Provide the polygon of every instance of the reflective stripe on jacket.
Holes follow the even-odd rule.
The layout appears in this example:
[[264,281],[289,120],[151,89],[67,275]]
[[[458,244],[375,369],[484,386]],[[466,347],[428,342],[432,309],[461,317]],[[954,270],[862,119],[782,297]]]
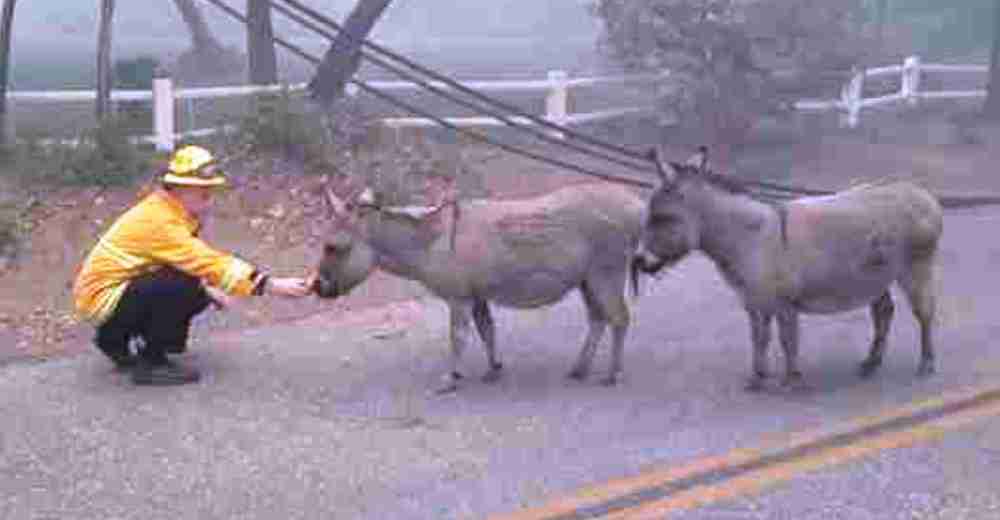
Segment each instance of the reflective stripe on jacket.
[[146,197],[119,217],[98,241],[81,266],[74,284],[73,295],[77,315],[82,319],[99,325],[112,314],[130,280],[140,275],[168,265],[200,279],[230,294],[245,296],[253,293],[257,272],[254,266],[230,254],[217,251],[196,236],[200,223],[168,192],[159,190]]

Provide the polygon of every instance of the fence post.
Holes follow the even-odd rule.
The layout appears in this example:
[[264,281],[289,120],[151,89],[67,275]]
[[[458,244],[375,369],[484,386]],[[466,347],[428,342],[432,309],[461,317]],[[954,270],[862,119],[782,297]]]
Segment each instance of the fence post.
[[840,102],[843,108],[847,111],[846,122],[842,120],[842,123],[851,128],[855,128],[859,125],[860,119],[860,114],[863,104],[863,88],[864,84],[865,70],[854,67],[851,81],[842,88]]
[[172,152],[174,148],[175,120],[175,103],[172,79],[161,70],[154,74],[153,85],[153,118],[155,145],[156,150],[160,152]]
[[[568,108],[568,76],[567,72],[560,70],[554,70],[548,72],[548,79],[550,83],[550,87],[546,99],[546,120],[556,124],[563,125],[567,122]],[[552,131],[551,136],[561,139],[566,138],[562,132]]]
[[919,101],[920,84],[921,74],[920,69],[921,61],[919,56],[910,56],[905,59],[903,69],[901,87],[901,94],[910,106],[915,106]]

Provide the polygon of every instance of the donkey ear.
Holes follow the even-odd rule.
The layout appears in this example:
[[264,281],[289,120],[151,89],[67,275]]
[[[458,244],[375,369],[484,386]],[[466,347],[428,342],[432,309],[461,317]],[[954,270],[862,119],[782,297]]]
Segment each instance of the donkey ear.
[[685,162],[685,165],[692,166],[698,169],[700,174],[704,174],[708,172],[708,147],[704,145],[698,146],[698,151]]
[[660,156],[659,150],[655,147],[648,152],[648,156],[652,162],[656,165],[657,171],[661,181],[661,186],[669,186],[677,179],[677,170],[673,164],[664,162]]
[[331,188],[325,188],[325,200],[331,215],[335,217],[344,217],[347,213],[347,207],[344,201],[337,196]]

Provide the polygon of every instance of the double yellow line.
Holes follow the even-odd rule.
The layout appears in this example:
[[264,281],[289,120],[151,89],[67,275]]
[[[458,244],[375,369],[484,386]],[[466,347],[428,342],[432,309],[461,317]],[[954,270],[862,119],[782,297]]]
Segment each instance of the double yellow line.
[[848,422],[841,428],[801,434],[789,434],[780,439],[750,449],[738,449],[722,455],[700,459],[678,467],[651,471],[585,488],[571,495],[553,500],[541,506],[506,515],[493,517],[493,520],[634,519],[661,519],[671,513],[757,492],[807,472],[844,463],[885,450],[903,447],[938,438],[949,432],[988,417],[1000,415],[1000,387],[969,389],[912,404]]

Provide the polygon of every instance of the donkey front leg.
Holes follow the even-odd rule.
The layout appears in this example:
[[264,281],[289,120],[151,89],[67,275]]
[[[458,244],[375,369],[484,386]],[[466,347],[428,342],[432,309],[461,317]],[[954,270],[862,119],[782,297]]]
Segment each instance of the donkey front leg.
[[437,389],[437,393],[442,394],[454,392],[458,389],[458,381],[463,377],[460,370],[461,356],[469,340],[471,325],[470,306],[464,302],[449,302],[450,322],[450,370],[442,377],[442,385]]
[[757,310],[747,309],[751,330],[751,336],[753,347],[752,374],[746,388],[750,392],[761,391],[764,387],[764,380],[770,376],[767,361],[767,354],[771,340],[771,326],[774,315]]
[[580,288],[587,312],[588,318],[588,331],[577,360],[567,377],[578,380],[584,380],[589,376],[596,349],[607,329],[607,320],[590,286],[585,281]]
[[498,357],[496,350],[496,335],[495,324],[487,300],[476,300],[473,306],[472,315],[474,321],[479,335],[483,342],[486,351],[488,364],[488,370],[482,378],[483,382],[490,383],[498,381],[501,375],[503,366]]
[[612,329],[611,359],[609,373],[601,382],[606,386],[615,386],[623,376],[623,360],[624,344],[628,328],[630,324],[630,312],[625,297],[626,271],[623,265],[620,274],[603,272],[587,281],[587,287],[593,290],[591,294],[599,311]]

